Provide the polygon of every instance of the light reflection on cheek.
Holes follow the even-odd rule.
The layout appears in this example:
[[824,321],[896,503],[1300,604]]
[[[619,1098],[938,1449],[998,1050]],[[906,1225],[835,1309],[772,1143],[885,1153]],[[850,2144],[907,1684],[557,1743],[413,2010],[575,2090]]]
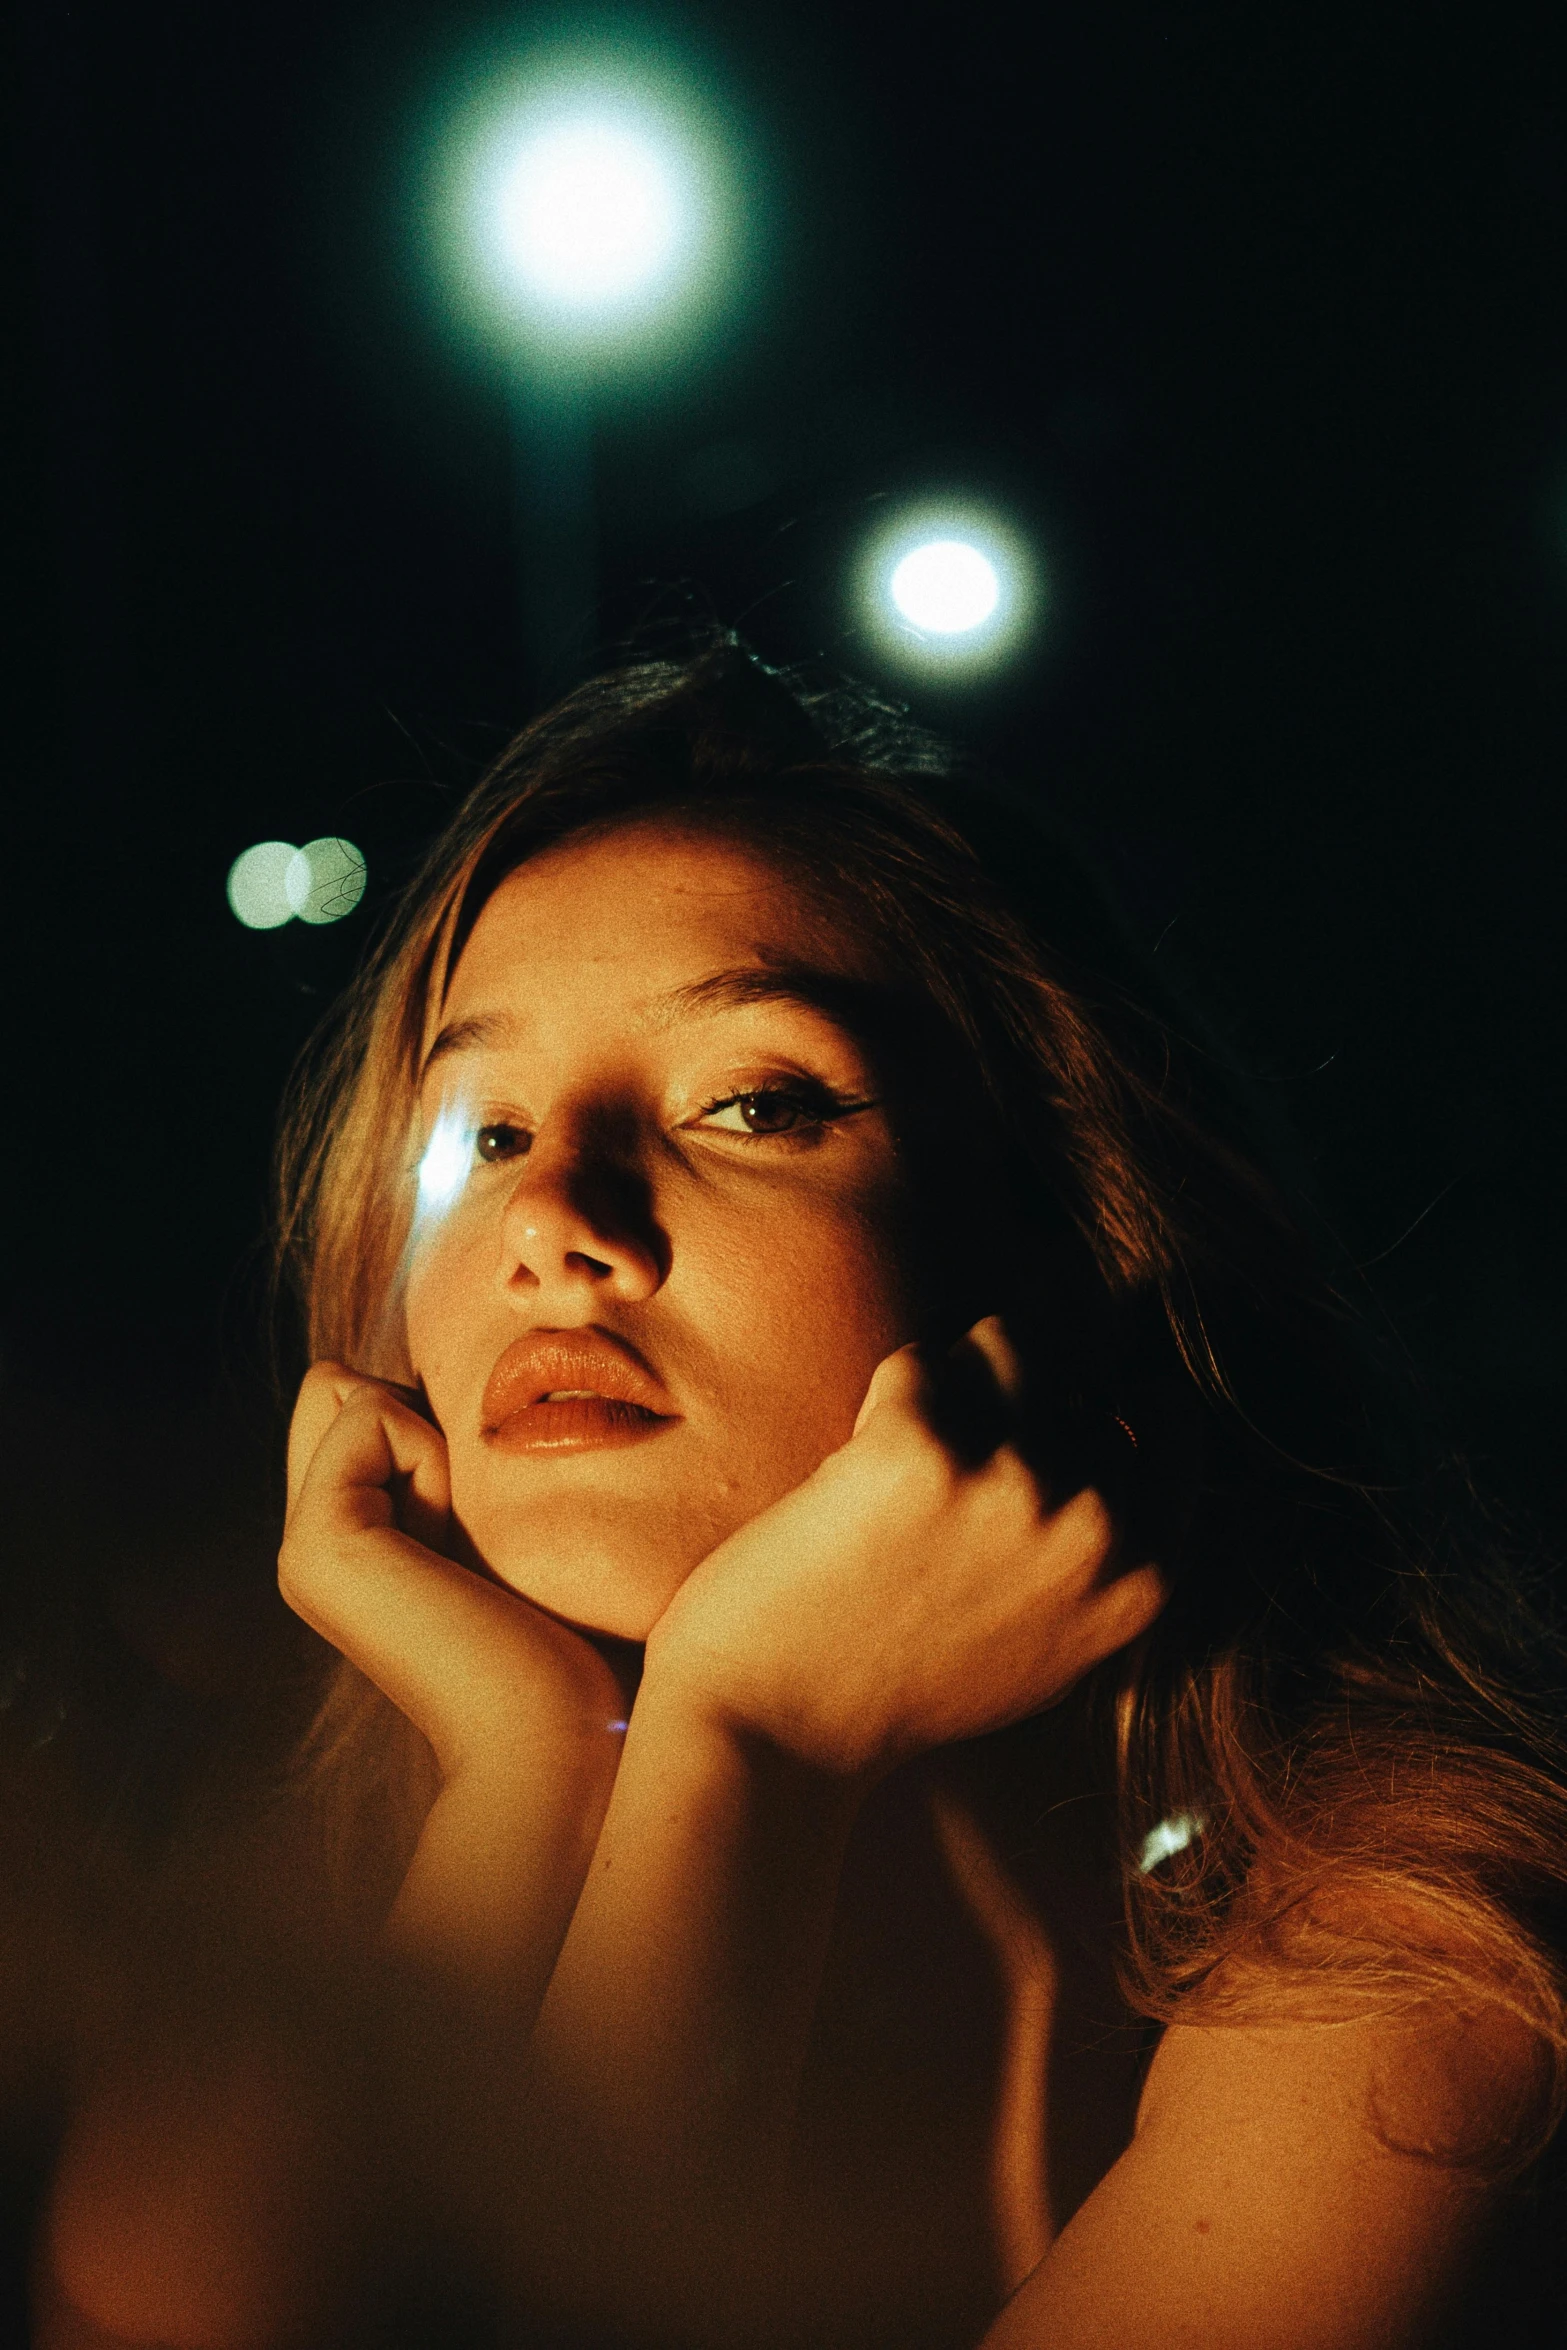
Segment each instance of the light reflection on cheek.
[[444,1105],[432,1128],[418,1170],[414,1225],[416,1237],[444,1219],[460,1199],[473,1165],[474,1130],[468,1108],[459,1102]]
[[[476,1114],[473,1103],[460,1097],[446,1099],[428,1130],[416,1171],[413,1210],[404,1246],[401,1277],[405,1340],[415,1378],[441,1386],[441,1338],[450,1318],[454,1213],[463,1204],[475,1165]],[[429,1396],[439,1425],[443,1425],[436,1395]]]

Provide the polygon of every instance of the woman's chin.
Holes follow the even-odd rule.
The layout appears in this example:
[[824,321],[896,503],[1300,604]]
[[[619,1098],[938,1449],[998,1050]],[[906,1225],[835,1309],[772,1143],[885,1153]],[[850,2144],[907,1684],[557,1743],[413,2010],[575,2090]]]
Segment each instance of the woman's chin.
[[600,1523],[578,1511],[569,1527],[538,1524],[469,1529],[474,1552],[491,1573],[527,1600],[563,1621],[590,1633],[642,1644],[684,1581],[713,1544],[705,1540],[671,1541],[674,1529],[651,1527],[634,1521]]

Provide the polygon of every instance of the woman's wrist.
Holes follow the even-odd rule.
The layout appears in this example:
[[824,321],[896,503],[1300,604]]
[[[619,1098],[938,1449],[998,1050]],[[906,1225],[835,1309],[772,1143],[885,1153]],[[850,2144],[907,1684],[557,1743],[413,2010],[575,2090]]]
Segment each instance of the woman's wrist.
[[714,1670],[714,1659],[699,1642],[664,1635],[658,1626],[649,1640],[630,1733],[642,1752],[653,1746],[685,1756],[682,1775],[705,1770],[732,1780],[789,1791],[825,1817],[841,1813],[851,1819],[883,1771],[864,1756],[816,1739],[786,1701],[780,1702],[743,1675]]

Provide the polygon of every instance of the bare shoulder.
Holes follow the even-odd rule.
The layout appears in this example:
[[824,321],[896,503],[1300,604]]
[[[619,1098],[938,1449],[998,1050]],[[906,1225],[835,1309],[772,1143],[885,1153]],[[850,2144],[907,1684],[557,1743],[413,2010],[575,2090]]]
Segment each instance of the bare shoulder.
[[1285,1986],[1271,2015],[1265,2002],[1239,2010],[1218,1999],[1167,2029],[1150,2066],[1133,2141],[993,2327],[984,2350],[1092,2350],[1134,2340],[1155,2350],[1385,2350],[1441,2342],[1505,2197],[1497,2169],[1540,2099],[1548,2070],[1540,2041],[1498,2003],[1462,2007],[1431,1998],[1339,2021],[1311,2016]]

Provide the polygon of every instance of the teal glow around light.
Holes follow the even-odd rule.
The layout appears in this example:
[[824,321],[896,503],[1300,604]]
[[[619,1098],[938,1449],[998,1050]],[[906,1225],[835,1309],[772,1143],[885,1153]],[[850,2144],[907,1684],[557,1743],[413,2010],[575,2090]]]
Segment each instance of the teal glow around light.
[[433,142],[429,186],[430,259],[445,299],[464,326],[499,353],[538,368],[586,366],[676,349],[708,324],[734,276],[742,247],[740,177],[718,111],[690,77],[628,37],[536,52],[481,80],[449,107]]
[[956,499],[902,506],[871,535],[856,568],[854,594],[861,623],[880,649],[900,667],[954,680],[986,674],[1019,650],[1039,618],[1044,601],[1036,563],[1022,534],[990,510]]

